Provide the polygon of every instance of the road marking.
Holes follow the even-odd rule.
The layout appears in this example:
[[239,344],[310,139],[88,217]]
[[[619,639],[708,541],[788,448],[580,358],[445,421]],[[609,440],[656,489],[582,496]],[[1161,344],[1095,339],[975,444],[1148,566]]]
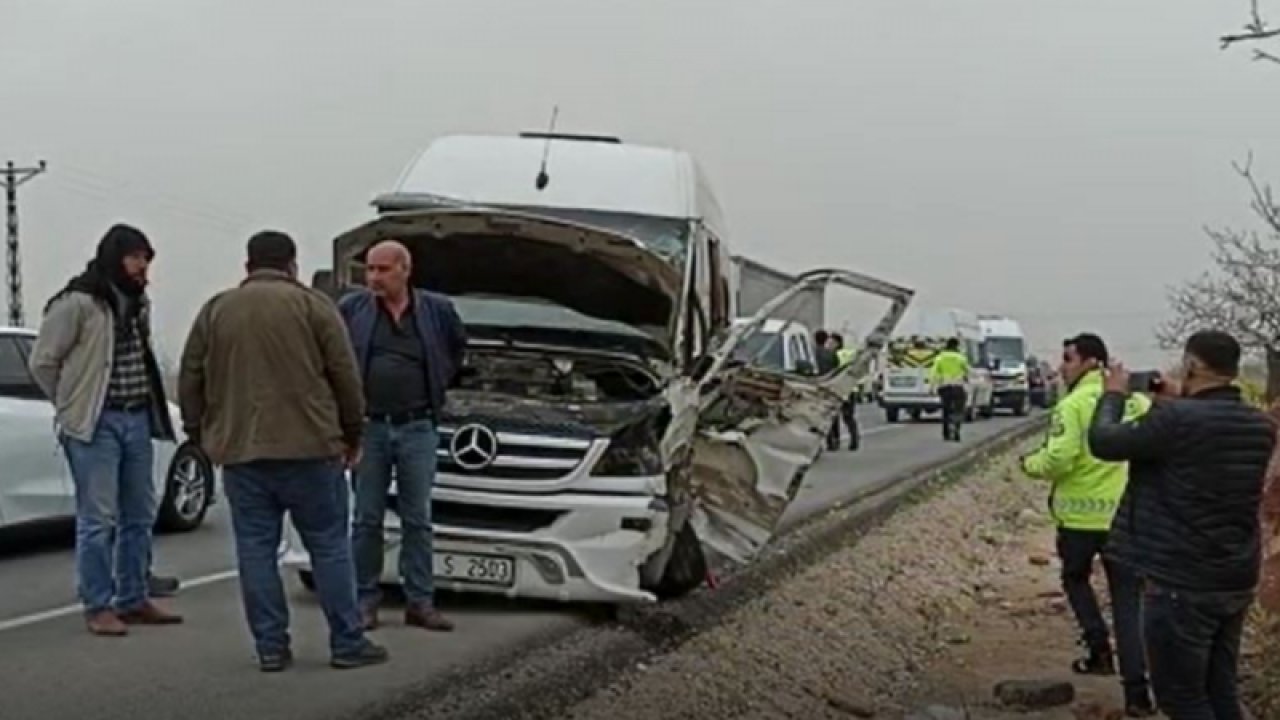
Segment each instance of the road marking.
[[904,425],[882,425],[860,431],[860,436],[867,436],[889,431],[902,429],[908,426]]
[[[0,632],[4,632],[84,612],[81,604],[74,604],[30,614],[6,620],[0,622]],[[226,581],[238,577],[238,570],[229,570],[182,581],[182,589],[194,588]]]
[[[74,604],[0,621],[0,633],[5,632],[80,613],[84,610],[80,604]],[[230,570],[182,581],[182,589],[194,588],[226,581],[238,577],[238,571]],[[863,437],[907,428],[911,426],[902,424],[876,426],[859,432]]]

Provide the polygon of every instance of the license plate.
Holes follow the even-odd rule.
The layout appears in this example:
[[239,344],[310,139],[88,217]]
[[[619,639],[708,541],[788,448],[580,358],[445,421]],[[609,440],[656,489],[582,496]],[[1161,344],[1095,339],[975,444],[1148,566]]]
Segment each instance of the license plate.
[[890,386],[895,388],[914,387],[916,383],[915,378],[909,377],[894,377],[890,379]]
[[515,579],[515,558],[508,556],[446,552],[434,552],[433,557],[434,575],[439,578],[506,587],[513,586]]

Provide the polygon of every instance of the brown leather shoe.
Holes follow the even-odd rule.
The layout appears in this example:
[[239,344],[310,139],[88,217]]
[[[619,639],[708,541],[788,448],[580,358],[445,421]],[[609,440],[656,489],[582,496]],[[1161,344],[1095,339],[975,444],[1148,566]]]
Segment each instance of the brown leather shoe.
[[174,625],[183,623],[183,617],[164,609],[149,600],[137,608],[120,614],[120,618],[125,624],[134,625]]
[[407,626],[417,627],[432,631],[443,632],[450,632],[454,630],[454,624],[434,608],[408,608],[405,614],[405,622]]
[[372,631],[377,629],[379,625],[378,610],[376,606],[361,607],[361,620],[364,631]]
[[98,636],[109,637],[120,637],[128,634],[128,628],[118,615],[110,610],[101,610],[86,617],[86,626],[90,633]]

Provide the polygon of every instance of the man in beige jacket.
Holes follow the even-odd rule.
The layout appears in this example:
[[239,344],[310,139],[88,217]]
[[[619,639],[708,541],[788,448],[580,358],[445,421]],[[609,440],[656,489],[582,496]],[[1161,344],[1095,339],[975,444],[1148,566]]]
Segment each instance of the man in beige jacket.
[[179,623],[183,619],[148,600],[147,583],[158,498],[153,477],[153,439],[174,440],[175,436],[150,337],[147,271],[155,253],[144,233],[133,227],[118,223],[105,233],[91,262],[48,302],[29,365],[36,382],[54,403],[59,435],[76,487],[76,576],[89,632],[102,636],[126,636],[130,624],[166,625]]
[[331,666],[344,670],[385,662],[389,653],[365,638],[357,603],[354,568],[348,532],[350,498],[346,471],[358,458],[364,422],[364,399],[353,352],[337,309],[327,297],[298,283],[295,242],[282,232],[258,232],[248,243],[247,277],[239,286],[216,295],[199,311],[182,354],[179,391],[184,429],[223,470],[224,487],[230,505],[245,613],[255,642],[261,671],[278,672],[292,664],[287,602],[276,559],[287,512],[311,556],[317,593],[330,627]]

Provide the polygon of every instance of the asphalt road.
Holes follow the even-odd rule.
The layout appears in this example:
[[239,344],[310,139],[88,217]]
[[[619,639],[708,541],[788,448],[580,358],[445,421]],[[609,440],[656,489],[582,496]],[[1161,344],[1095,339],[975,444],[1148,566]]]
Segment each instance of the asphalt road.
[[[394,608],[384,610],[384,626],[375,636],[393,652],[390,665],[341,673],[327,668],[327,636],[318,607],[293,578],[293,634],[298,663],[289,673],[267,676],[257,672],[241,612],[225,506],[219,507],[204,528],[188,535],[160,537],[157,552],[159,571],[181,575],[187,585],[170,606],[187,616],[187,624],[170,628],[139,628],[124,639],[93,638],[86,633],[74,602],[72,554],[66,528],[0,535],[0,713],[2,720],[49,720],[54,718],[222,720],[228,718],[335,720],[357,717],[365,709],[471,663],[499,657],[537,638],[594,622],[584,611],[553,605],[482,600],[473,596],[449,596],[440,603],[459,626],[452,635],[430,634],[402,627]],[[956,446],[941,442],[937,423],[887,425],[873,407],[861,410],[864,439],[860,452],[827,452],[809,475],[783,526],[789,526],[880,479],[956,452]],[[965,444],[987,437],[1017,421],[1003,416],[967,427]]]

